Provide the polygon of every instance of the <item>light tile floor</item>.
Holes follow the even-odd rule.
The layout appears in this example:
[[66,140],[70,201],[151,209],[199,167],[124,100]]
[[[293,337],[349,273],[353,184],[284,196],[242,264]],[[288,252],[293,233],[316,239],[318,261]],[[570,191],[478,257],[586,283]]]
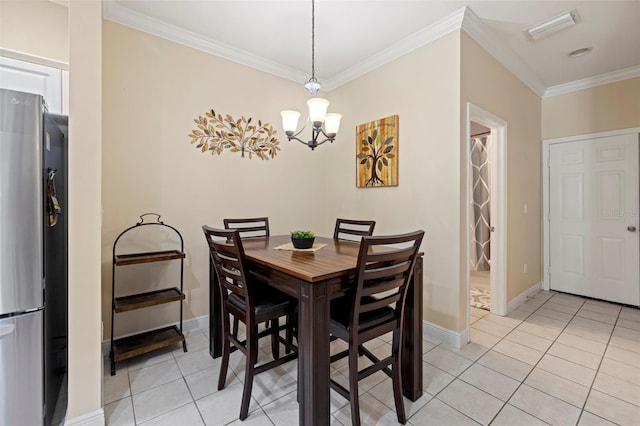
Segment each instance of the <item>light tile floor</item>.
[[[424,339],[424,395],[416,402],[404,401],[410,425],[612,425],[640,425],[640,310],[559,293],[540,292],[507,317],[499,317],[471,307],[471,343],[459,350],[429,338]],[[183,353],[180,347],[118,364],[117,376],[109,376],[108,359],[105,359],[104,401],[107,425],[243,425],[237,418],[242,389],[244,357],[237,352],[232,356],[226,389],[216,391],[220,360],[209,357],[206,331],[194,331],[187,336],[189,352]],[[256,376],[249,417],[243,424],[285,426],[298,424],[298,406],[296,400],[296,362]],[[361,381],[361,417],[363,425],[397,425],[390,381],[381,372]],[[332,391],[331,398],[332,424],[350,424],[349,403]],[[332,377],[346,384],[347,367],[343,361],[332,365]],[[372,342],[371,349],[381,354],[390,349],[388,338]],[[265,339],[261,357],[268,359],[269,341]],[[333,342],[336,351],[341,343]]]

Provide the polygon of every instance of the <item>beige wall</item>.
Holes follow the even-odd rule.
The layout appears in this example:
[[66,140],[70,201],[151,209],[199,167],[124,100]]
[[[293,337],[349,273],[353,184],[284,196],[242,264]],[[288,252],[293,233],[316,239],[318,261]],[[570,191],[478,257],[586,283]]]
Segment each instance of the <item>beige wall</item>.
[[546,139],[615,130],[640,126],[640,77],[621,81],[551,97],[544,98],[542,102],[542,138]]
[[[540,228],[540,99],[464,34],[456,31],[329,93],[331,109],[345,116],[337,141],[312,152],[300,144],[281,141],[283,150],[274,161],[245,160],[228,152],[216,158],[192,148],[188,138],[193,118],[210,108],[226,114],[251,116],[273,122],[278,129],[280,108],[303,108],[306,95],[299,85],[109,22],[104,23],[104,107],[103,194],[104,216],[102,263],[103,275],[103,317],[107,331],[110,320],[111,248],[117,234],[135,222],[141,212],[156,211],[183,233],[187,250],[185,320],[208,314],[208,281],[207,254],[200,228],[201,224],[219,225],[224,216],[270,215],[276,234],[301,226],[329,235],[336,216],[377,219],[377,234],[425,228],[425,320],[459,332],[466,326],[464,266],[464,184],[464,106],[468,100],[509,121],[508,299],[515,297],[540,280],[540,235],[524,231]],[[391,188],[355,189],[355,125],[392,114],[400,115],[400,186]],[[130,313],[117,322],[116,336],[175,320],[175,310],[163,307],[152,314]],[[521,215],[524,203],[528,203],[528,216]],[[521,272],[523,262],[529,265],[528,275]]]
[[[460,122],[459,93],[460,65],[459,32],[453,32],[331,92],[328,96],[333,103],[330,109],[341,112],[344,116],[339,135],[333,146],[323,146],[317,153],[319,164],[323,166],[327,201],[324,208],[326,218],[345,217],[377,220],[376,234],[395,233],[421,229],[427,232],[421,249],[425,252],[425,268],[424,319],[449,329],[460,330],[464,326],[458,314],[460,295],[459,247],[460,219],[459,191]],[[356,150],[355,129],[356,125],[394,114],[399,114],[399,187],[359,189],[355,187]],[[329,230],[334,225],[327,220],[323,231]]]
[[[105,339],[109,336],[111,288],[111,259],[113,242],[119,233],[136,222],[140,213],[159,212],[166,223],[176,227],[184,237],[186,254],[184,282],[187,297],[184,306],[185,319],[208,315],[208,252],[201,228],[203,224],[222,226],[223,217],[269,216],[272,234],[286,233],[295,228],[318,229],[322,213],[318,208],[324,196],[324,178],[317,153],[298,143],[288,142],[280,128],[280,109],[306,109],[307,93],[301,85],[182,46],[105,20],[103,30],[103,205],[102,290]],[[226,151],[220,156],[202,153],[191,144],[188,135],[195,126],[193,119],[213,108],[218,113],[249,117],[273,123],[282,148],[277,158],[267,161],[239,157],[238,153]],[[118,315],[114,332],[119,335],[177,320],[177,308],[173,305]],[[127,284],[120,288],[126,292]]]
[[0,5],[0,48],[24,53],[65,63],[69,63],[68,14],[68,9],[61,5],[45,0],[1,0]]
[[69,8],[69,55],[70,67],[69,136],[69,350],[69,401],[67,418],[71,419],[101,410],[102,362],[101,346],[100,289],[101,199],[100,195],[102,158],[101,143],[102,102],[101,95],[101,3],[93,1],[71,1]]
[[[541,276],[541,212],[540,98],[463,33],[454,32],[331,92],[334,109],[345,114],[342,130],[331,152],[321,152],[324,164],[331,164],[331,172],[326,176],[328,202],[325,207],[326,217],[351,216],[378,220],[376,233],[399,232],[417,228],[425,229],[427,234],[423,247],[425,254],[425,320],[451,330],[462,331],[466,327],[465,236],[466,144],[466,103],[471,102],[508,121],[508,200],[507,225],[508,229],[507,300],[512,299],[539,281]],[[355,189],[355,128],[357,124],[393,114],[400,115],[399,186],[393,188]],[[522,272],[524,263],[528,263],[528,274]],[[529,214],[521,213],[526,202]]]
[[[461,126],[466,125],[466,103],[470,102],[499,117],[507,123],[507,302],[541,281],[541,209],[541,99],[499,63],[464,32],[461,39]],[[460,138],[464,143],[467,129],[461,128]],[[467,177],[461,176],[460,185],[464,187]],[[528,273],[523,272],[525,262],[528,267]],[[463,304],[460,308],[461,313],[467,309]],[[465,148],[462,160],[467,161]],[[528,213],[524,214],[525,203]]]

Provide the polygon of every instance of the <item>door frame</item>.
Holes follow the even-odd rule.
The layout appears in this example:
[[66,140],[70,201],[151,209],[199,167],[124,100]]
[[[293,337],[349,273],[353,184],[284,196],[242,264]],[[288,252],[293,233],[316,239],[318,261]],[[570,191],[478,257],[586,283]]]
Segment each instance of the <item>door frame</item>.
[[550,274],[549,270],[550,252],[549,243],[550,245],[550,222],[549,217],[550,201],[549,196],[550,174],[549,153],[551,145],[555,144],[579,141],[587,139],[594,139],[606,137],[640,133],[640,127],[630,128],[564,137],[548,139],[543,140],[542,148],[543,183],[543,276],[542,289],[546,291],[550,291]]
[[507,264],[507,124],[505,120],[491,113],[472,103],[468,102],[467,107],[465,155],[466,160],[465,205],[465,268],[466,294],[464,298],[466,302],[466,328],[468,339],[470,339],[470,236],[471,208],[470,183],[471,167],[469,159],[471,136],[471,121],[477,122],[491,130],[490,168],[491,176],[490,202],[491,224],[498,232],[492,232],[491,239],[491,270],[490,275],[491,313],[502,316],[507,315],[507,293],[506,288]]

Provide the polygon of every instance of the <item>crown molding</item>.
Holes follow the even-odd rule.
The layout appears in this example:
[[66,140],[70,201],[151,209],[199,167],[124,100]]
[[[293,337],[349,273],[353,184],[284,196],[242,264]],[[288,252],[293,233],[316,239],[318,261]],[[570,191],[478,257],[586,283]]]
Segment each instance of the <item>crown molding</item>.
[[514,50],[492,32],[470,8],[465,7],[465,16],[462,25],[462,29],[490,54],[503,65],[535,93],[541,98],[545,92],[546,87],[540,79],[514,51]]
[[[103,17],[106,19],[195,49],[293,81],[300,83],[307,81],[308,75],[298,70],[281,65],[275,62],[225,44],[207,39],[195,33],[150,17],[120,5],[114,0],[103,0]],[[460,28],[464,17],[465,7],[445,17],[426,28],[396,43],[377,54],[337,75],[333,79],[323,80],[323,91],[329,91],[371,71],[445,35]]]
[[224,43],[213,41],[193,32],[150,17],[120,5],[115,0],[103,0],[103,18],[119,24],[133,28],[173,42],[187,46],[240,64],[296,82],[303,82],[308,79],[308,75],[291,67],[287,67],[265,58],[233,47]]
[[379,53],[337,75],[324,83],[326,90],[332,90],[385,64],[390,62],[455,30],[462,29],[488,52],[492,56],[501,63],[536,94],[542,98],[546,88],[538,76],[533,73],[525,62],[503,41],[492,33],[482,21],[470,8],[465,6],[457,11],[437,21],[428,27],[413,34],[385,49]]
[[[401,57],[458,29],[463,30],[491,55],[541,98],[557,95],[626,79],[640,76],[640,65],[621,70],[547,88],[540,79],[517,54],[512,48],[501,39],[468,7],[464,7],[429,26],[407,37],[367,59],[323,82],[323,91],[330,91]],[[285,66],[265,58],[204,37],[198,34],[147,16],[118,4],[115,0],[103,0],[103,18],[176,43],[177,43],[292,81],[300,83],[307,81],[309,75],[299,70]]]
[[638,77],[640,77],[640,65],[631,67],[579,80],[554,86],[547,88],[544,94],[543,98],[560,95],[572,92],[628,79]]
[[354,79],[372,71],[407,54],[416,49],[434,41],[448,34],[453,31],[460,29],[465,15],[465,8],[462,8],[457,11],[437,21],[425,28],[405,38],[363,61],[338,74],[324,83],[327,90],[332,90]]

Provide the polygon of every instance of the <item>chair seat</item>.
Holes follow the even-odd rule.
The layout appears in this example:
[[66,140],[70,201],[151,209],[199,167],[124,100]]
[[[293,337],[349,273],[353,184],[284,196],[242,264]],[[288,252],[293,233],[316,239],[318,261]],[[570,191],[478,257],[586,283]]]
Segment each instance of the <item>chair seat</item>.
[[[349,316],[352,305],[349,295],[335,300],[331,302],[330,325],[333,334],[334,328],[341,329],[350,332]],[[360,321],[358,331],[360,333],[365,331],[370,328],[395,320],[395,313],[393,309],[388,307],[374,311],[362,313],[360,317]],[[376,300],[372,297],[365,297],[362,301],[370,302]]]
[[[255,310],[256,316],[264,316],[279,311],[281,312],[295,307],[295,300],[284,294],[279,294],[275,291],[261,294],[256,294],[256,305]],[[228,298],[228,302],[243,312],[245,312],[246,308],[244,300],[235,294],[230,294]]]

